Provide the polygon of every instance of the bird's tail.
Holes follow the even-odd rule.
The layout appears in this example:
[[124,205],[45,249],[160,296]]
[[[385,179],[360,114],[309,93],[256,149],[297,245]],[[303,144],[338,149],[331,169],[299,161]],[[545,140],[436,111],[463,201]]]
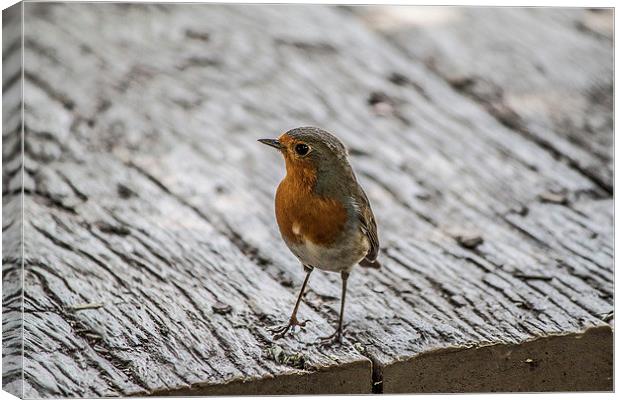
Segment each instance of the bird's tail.
[[371,261],[367,258],[365,258],[359,262],[359,265],[366,268],[380,269],[381,267],[381,263],[377,260]]

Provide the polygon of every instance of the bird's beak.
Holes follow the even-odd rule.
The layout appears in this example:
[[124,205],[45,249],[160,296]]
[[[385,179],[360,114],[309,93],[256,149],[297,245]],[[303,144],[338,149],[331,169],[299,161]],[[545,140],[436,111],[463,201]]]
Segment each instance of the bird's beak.
[[276,139],[258,139],[258,141],[264,144],[275,148],[279,150],[282,149],[282,146],[280,142]]

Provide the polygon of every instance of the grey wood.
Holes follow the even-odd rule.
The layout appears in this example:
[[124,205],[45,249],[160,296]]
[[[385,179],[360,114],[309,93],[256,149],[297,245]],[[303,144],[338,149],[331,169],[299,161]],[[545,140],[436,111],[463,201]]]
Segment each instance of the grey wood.
[[3,102],[2,107],[2,245],[2,344],[2,380],[3,388],[16,395],[23,396],[22,372],[23,368],[22,355],[23,351],[22,292],[22,197],[21,193],[22,179],[21,134],[22,78],[22,26],[21,14],[22,6],[18,4],[4,10],[2,16],[2,52],[3,56],[2,85]]
[[454,88],[481,103],[501,122],[544,147],[552,154],[588,176],[608,192],[612,190],[613,180],[613,9],[557,8],[531,8],[527,9],[492,7],[432,8],[409,7],[393,8],[362,7],[353,9],[369,26],[384,34],[410,57],[420,60],[431,70],[449,82]]
[[[80,396],[146,394],[314,393],[485,390],[610,390],[613,295],[612,200],[607,190],[581,169],[557,159],[546,147],[497,120],[486,108],[364,25],[357,16],[339,8],[315,6],[245,6],[72,4],[26,4],[26,176],[25,366],[28,396]],[[374,207],[382,244],[382,270],[354,270],[348,285],[345,343],[325,348],[312,343],[335,327],[341,286],[337,274],[313,273],[299,317],[313,322],[296,338],[272,342],[266,328],[287,319],[304,274],[301,267],[280,240],[273,214],[273,193],[284,172],[279,156],[255,141],[300,125],[317,125],[336,133],[349,147],[353,165]],[[540,371],[519,358],[499,362],[491,348],[509,350],[542,363]],[[597,380],[574,379],[574,360],[589,351],[585,363]],[[426,366],[449,365],[442,381],[416,376]],[[497,381],[498,372],[525,363],[528,367]],[[561,357],[544,357],[545,348],[562,348]],[[488,371],[472,375],[478,365],[488,365]],[[479,378],[474,386],[459,384],[471,378]]]

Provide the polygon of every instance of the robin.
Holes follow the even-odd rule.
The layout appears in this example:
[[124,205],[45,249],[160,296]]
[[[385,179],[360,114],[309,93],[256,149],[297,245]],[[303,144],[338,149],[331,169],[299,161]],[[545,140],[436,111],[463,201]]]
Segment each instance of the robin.
[[351,270],[357,265],[378,269],[381,265],[377,260],[379,245],[376,223],[368,198],[360,185],[348,160],[347,150],[341,141],[333,135],[321,129],[312,127],[300,127],[284,133],[277,139],[260,139],[259,142],[278,149],[285,159],[286,175],[277,188],[275,199],[275,213],[281,236],[290,250],[300,261],[306,273],[305,278],[288,324],[272,330],[275,339],[281,338],[295,326],[303,327],[307,321],[301,322],[297,319],[297,312],[311,273],[316,268],[326,271],[340,273],[342,280],[342,292],[339,319],[336,331],[331,335],[321,338],[324,342],[341,341],[347,282]]

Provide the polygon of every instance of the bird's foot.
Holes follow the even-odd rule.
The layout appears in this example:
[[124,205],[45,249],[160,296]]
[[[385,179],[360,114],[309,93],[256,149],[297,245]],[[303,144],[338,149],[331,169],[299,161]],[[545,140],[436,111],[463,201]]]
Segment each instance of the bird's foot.
[[325,346],[329,345],[338,344],[342,344],[343,337],[343,333],[341,329],[337,329],[334,333],[328,336],[318,338],[320,339],[320,344]]
[[283,338],[289,331],[294,334],[294,329],[296,326],[300,327],[300,331],[304,329],[306,324],[309,320],[301,321],[301,322],[295,317],[291,317],[288,324],[268,329],[273,335],[274,333],[273,340],[277,340]]

